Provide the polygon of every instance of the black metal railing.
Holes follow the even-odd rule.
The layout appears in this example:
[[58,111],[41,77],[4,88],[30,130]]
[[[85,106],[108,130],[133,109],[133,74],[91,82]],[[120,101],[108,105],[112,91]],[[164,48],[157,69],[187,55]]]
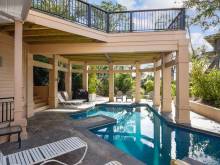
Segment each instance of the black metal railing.
[[6,98],[0,98],[0,123],[6,122],[10,122],[14,120],[14,99],[13,97],[10,97]]
[[102,31],[107,32],[113,33],[120,32],[144,32],[153,31],[176,30],[185,30],[185,9],[183,8],[160,9],[148,10],[124,11],[120,12],[108,12],[101,9],[95,6],[80,0],[32,0],[32,9],[40,11],[74,22]]

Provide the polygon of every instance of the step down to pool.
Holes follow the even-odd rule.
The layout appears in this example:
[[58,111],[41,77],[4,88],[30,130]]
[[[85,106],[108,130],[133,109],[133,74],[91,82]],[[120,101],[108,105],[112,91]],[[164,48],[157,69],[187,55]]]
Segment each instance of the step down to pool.
[[89,117],[85,119],[75,119],[74,122],[75,127],[84,128],[90,129],[99,127],[112,124],[116,124],[117,122],[117,120],[103,115],[99,115],[97,116]]

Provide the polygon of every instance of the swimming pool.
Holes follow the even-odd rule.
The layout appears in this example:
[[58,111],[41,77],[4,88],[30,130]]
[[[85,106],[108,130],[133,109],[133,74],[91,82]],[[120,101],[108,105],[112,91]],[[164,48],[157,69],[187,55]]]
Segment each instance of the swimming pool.
[[93,116],[99,115],[103,115],[111,117],[117,119],[117,124],[98,128],[90,130],[94,133],[109,142],[117,148],[131,156],[132,156],[149,165],[169,165],[171,159],[182,159],[185,157],[189,157],[202,162],[208,165],[220,165],[220,138],[213,137],[198,133],[194,132],[189,132],[185,130],[168,126],[167,126],[165,122],[156,115],[149,107],[145,106],[114,106],[104,105],[102,106],[97,106],[85,112],[71,115],[73,119],[81,119]]

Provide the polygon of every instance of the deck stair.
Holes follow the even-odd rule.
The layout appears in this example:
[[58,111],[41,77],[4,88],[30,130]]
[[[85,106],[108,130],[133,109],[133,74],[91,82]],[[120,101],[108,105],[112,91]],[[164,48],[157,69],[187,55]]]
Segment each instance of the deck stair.
[[48,109],[49,109],[48,101],[43,99],[39,96],[35,95],[37,96],[34,96],[34,112],[37,112],[42,111]]

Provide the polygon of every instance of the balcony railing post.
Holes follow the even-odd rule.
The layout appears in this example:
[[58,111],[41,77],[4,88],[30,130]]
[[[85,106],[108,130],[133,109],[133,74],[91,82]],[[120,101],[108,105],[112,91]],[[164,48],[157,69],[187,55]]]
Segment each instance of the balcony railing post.
[[130,12],[130,32],[133,32],[133,12]]
[[89,3],[88,6],[88,27],[91,27],[91,23],[92,21],[91,22],[92,17],[91,16],[91,11],[92,7]]
[[186,27],[185,23],[186,25],[186,17],[185,8],[181,10],[181,15],[180,19],[181,17],[180,24],[180,28],[181,30],[185,30],[185,25]]
[[106,32],[109,33],[110,31],[110,22],[109,15],[110,15],[107,11],[106,16]]

